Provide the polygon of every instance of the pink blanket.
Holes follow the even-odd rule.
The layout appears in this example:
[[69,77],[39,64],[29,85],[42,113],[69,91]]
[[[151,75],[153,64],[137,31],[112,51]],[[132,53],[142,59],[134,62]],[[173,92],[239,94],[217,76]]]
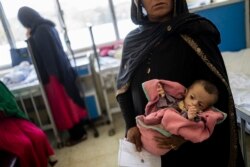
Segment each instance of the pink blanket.
[[168,149],[162,149],[157,147],[157,144],[154,140],[154,136],[171,136],[172,134],[182,136],[186,140],[192,141],[193,143],[201,142],[207,139],[212,133],[216,124],[222,122],[226,118],[226,114],[222,112],[215,108],[211,108],[199,114],[203,121],[196,122],[187,119],[180,115],[180,113],[173,108],[166,108],[158,110],[157,111],[156,104],[159,99],[159,96],[157,90],[157,86],[159,82],[163,85],[164,90],[170,95],[178,99],[182,99],[184,95],[185,87],[184,87],[178,83],[170,81],[160,80],[155,79],[143,83],[143,88],[147,97],[149,101],[146,107],[146,116],[142,115],[136,117],[138,127],[141,133],[141,138],[144,148],[148,151],[156,155],[163,155],[171,150]]

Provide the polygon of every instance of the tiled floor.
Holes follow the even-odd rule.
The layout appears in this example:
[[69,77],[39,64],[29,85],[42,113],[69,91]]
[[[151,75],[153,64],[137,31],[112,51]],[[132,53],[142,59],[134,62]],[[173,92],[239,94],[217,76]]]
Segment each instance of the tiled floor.
[[77,145],[70,147],[65,147],[61,149],[56,149],[56,153],[59,161],[56,167],[117,167],[117,163],[118,143],[120,138],[124,137],[124,122],[122,118],[120,113],[113,114],[114,118],[115,135],[109,137],[109,131],[112,127],[108,124],[98,127],[99,137],[95,138],[91,130],[88,134],[88,139]]
[[[56,149],[56,153],[59,161],[56,167],[117,167],[117,159],[118,145],[119,139],[124,136],[124,122],[120,113],[114,114],[114,124],[116,132],[114,136],[109,136],[109,131],[112,127],[108,125],[98,126],[99,136],[98,138],[93,137],[92,131],[89,132],[88,139],[77,145],[70,147],[65,147],[60,149]],[[247,141],[248,155],[249,167],[250,167],[250,135],[246,135]]]

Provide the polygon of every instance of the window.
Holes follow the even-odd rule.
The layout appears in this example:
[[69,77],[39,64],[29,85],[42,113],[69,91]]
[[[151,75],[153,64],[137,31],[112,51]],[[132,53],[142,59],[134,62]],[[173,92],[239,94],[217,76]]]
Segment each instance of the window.
[[191,9],[204,6],[209,5],[213,3],[218,3],[228,1],[232,1],[230,0],[187,0],[187,2],[189,9]]
[[188,7],[191,9],[194,8],[199,7],[205,5],[207,5],[211,3],[211,0],[187,0]]
[[94,39],[96,44],[101,44],[113,41],[116,39],[110,10],[108,0],[95,0],[87,1],[85,5],[81,5],[83,0],[60,0],[60,4],[64,14],[64,18],[72,48],[74,50],[78,50],[84,48],[88,48],[92,46],[92,43],[90,33],[88,26],[92,24],[92,28]]
[[123,0],[113,0],[114,7],[116,15],[118,27],[120,39],[124,39],[128,33],[136,27],[136,25],[131,21],[130,12],[131,1]]
[[[47,18],[53,21],[56,25],[59,25],[55,6],[55,2],[51,0],[45,0],[41,1],[33,0],[17,0],[19,1],[13,0],[1,0],[2,6],[8,21],[8,23],[10,26],[10,31],[12,31],[13,36],[15,40],[17,49],[18,48],[25,47],[27,46],[25,42],[24,42],[26,38],[25,33],[26,35],[26,30],[21,24],[18,20],[17,15],[19,8],[23,6],[27,6],[32,8],[36,10],[45,18]],[[4,48],[4,52],[1,52],[1,59],[0,66],[6,65],[10,65],[11,63],[10,50],[9,52],[10,47],[9,47],[8,43],[2,43],[2,30],[0,29],[1,36],[1,40],[0,47]],[[61,28],[59,27],[61,26],[57,26],[57,29]],[[2,57],[4,60],[6,61],[2,61]]]
[[15,39],[17,43],[17,48],[19,43],[24,41],[26,39],[25,35],[26,31],[24,27],[22,26],[17,17],[17,13],[20,7],[25,6],[31,7],[32,8],[40,13],[42,17],[46,18],[54,22],[58,26],[55,28],[60,29],[60,27],[58,23],[58,17],[55,9],[55,2],[51,0],[45,0],[41,1],[33,0],[17,0],[19,1],[13,0],[2,0],[1,3],[2,1],[3,8],[7,18],[10,25],[11,30]]
[[[108,0],[93,0],[88,2],[88,5],[78,5],[82,3],[81,0],[61,0],[60,3],[61,9],[63,10],[65,23],[67,27],[69,38],[71,42],[72,49],[75,51],[84,48],[88,48],[92,46],[92,42],[88,25],[92,25],[92,29],[96,45],[97,44],[101,44],[109,42],[116,40],[112,17]],[[45,18],[52,20],[56,25],[56,27],[59,31],[62,41],[64,41],[63,32],[60,26],[58,15],[55,5],[56,5],[56,0],[46,0],[40,1],[34,0],[2,0],[1,2],[12,32],[15,41],[18,48],[26,46],[25,39],[26,29],[22,26],[18,20],[17,16],[17,12],[19,8],[23,6],[27,6],[32,8],[36,10]],[[10,63],[10,55],[9,51],[5,51],[5,57],[9,60],[8,65]],[[65,48],[65,42],[62,42]],[[9,50],[9,45],[6,49]],[[0,61],[0,66],[2,65]]]
[[1,55],[0,55],[1,57],[0,66],[7,66],[11,64],[11,59],[9,49],[10,51],[10,47],[7,40],[4,29],[1,23],[0,25],[0,51]]
[[[82,5],[82,0],[59,0],[60,5],[63,12],[65,22],[69,38],[72,48],[75,52],[85,50],[91,48],[92,42],[88,25],[92,25],[92,29],[95,42],[96,45],[112,42],[116,40],[116,38],[112,16],[109,2],[113,2],[117,23],[118,30],[120,38],[124,39],[131,30],[137,27],[131,20],[130,15],[130,11],[131,1],[125,0],[96,0],[86,1],[87,5]],[[63,32],[60,25],[56,5],[56,0],[44,0],[40,1],[36,0],[0,0],[8,21],[15,41],[18,48],[26,46],[25,39],[26,39],[25,35],[26,31],[24,27],[20,23],[17,18],[17,11],[22,6],[28,6],[38,11],[43,17],[53,21],[55,23],[63,43],[65,49],[67,51],[63,36]],[[4,65],[10,65],[10,55],[9,51],[10,47],[4,33],[3,27],[0,27],[0,46],[1,56],[0,67]],[[190,8],[196,6],[210,4],[210,0],[187,0]],[[230,1],[232,0],[213,0],[215,3],[219,2]]]

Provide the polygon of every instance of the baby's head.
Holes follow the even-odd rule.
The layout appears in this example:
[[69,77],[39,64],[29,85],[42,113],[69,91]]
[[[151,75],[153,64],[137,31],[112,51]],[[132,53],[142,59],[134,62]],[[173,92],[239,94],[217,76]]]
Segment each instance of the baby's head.
[[188,110],[189,107],[194,106],[203,111],[204,110],[212,106],[217,102],[218,98],[218,90],[216,86],[210,82],[205,80],[197,80],[188,88],[185,95],[184,104],[186,109]]

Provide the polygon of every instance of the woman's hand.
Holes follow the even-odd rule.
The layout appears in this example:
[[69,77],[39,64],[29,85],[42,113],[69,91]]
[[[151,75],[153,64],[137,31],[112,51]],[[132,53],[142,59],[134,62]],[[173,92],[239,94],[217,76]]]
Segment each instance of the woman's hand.
[[130,142],[135,144],[136,145],[136,149],[137,151],[141,151],[142,146],[141,137],[140,131],[139,131],[138,127],[133,127],[129,129],[127,133],[127,140]]
[[158,147],[164,149],[172,149],[177,150],[186,140],[185,141],[182,137],[173,135],[169,137],[163,137],[165,136],[159,137],[161,136],[155,136],[154,139],[157,143],[158,141]]

